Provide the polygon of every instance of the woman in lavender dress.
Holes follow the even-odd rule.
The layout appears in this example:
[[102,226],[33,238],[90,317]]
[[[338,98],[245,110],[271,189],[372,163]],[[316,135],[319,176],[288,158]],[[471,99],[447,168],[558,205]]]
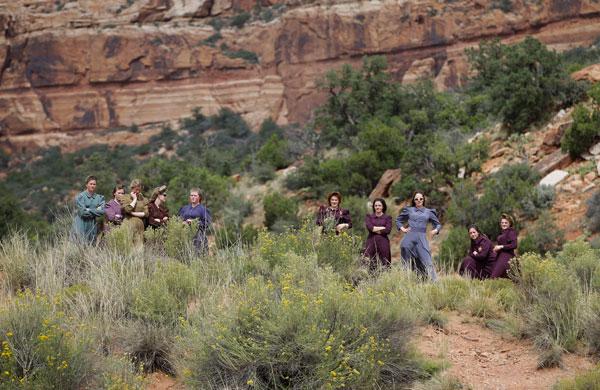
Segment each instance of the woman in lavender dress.
[[124,195],[124,185],[118,185],[114,188],[112,193],[113,197],[105,206],[105,214],[106,222],[104,225],[104,233],[108,232],[113,227],[121,224],[123,220],[123,213],[121,205],[118,199]]
[[349,210],[340,207],[342,199],[340,192],[333,192],[328,195],[328,206],[320,206],[317,215],[316,224],[322,227],[322,233],[328,234],[334,232],[337,236],[343,231],[352,228],[352,222]]
[[471,239],[471,245],[469,251],[468,256],[464,258],[459,270],[461,275],[479,279],[485,279],[489,277],[496,261],[496,254],[493,250],[493,245],[490,239],[484,234],[480,230],[476,225],[471,225],[468,230],[469,235]]
[[515,257],[515,250],[517,247],[517,234],[513,227],[513,219],[507,214],[502,214],[500,221],[501,233],[497,238],[497,245],[492,249],[496,254],[496,262],[489,278],[508,278],[508,272],[510,268],[510,260]]
[[392,228],[392,217],[385,214],[387,207],[385,200],[381,198],[376,198],[372,205],[373,213],[366,216],[365,223],[367,229],[369,233],[365,245],[364,256],[369,259],[369,267],[371,271],[376,270],[378,266],[389,267],[391,263],[391,257],[390,242],[388,237]]
[[425,199],[422,192],[415,192],[412,199],[411,207],[407,207],[402,210],[396,221],[397,228],[405,234],[401,244],[401,256],[405,266],[416,270],[420,273],[425,275],[434,282],[437,278],[436,272],[433,263],[430,249],[426,234],[426,229],[429,222],[433,224],[434,228],[430,233],[432,237],[438,234],[442,227],[436,215],[436,211],[425,207]]

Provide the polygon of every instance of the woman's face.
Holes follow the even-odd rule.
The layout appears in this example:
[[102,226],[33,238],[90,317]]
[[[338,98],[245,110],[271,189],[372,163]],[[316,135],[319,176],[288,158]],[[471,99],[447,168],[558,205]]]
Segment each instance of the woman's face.
[[331,207],[333,208],[337,208],[339,205],[339,198],[335,195],[331,197],[329,201]]
[[479,236],[479,232],[475,229],[474,228],[470,228],[469,231],[469,235],[472,240],[476,240]]
[[91,194],[95,193],[96,187],[97,185],[96,180],[91,180],[87,182],[86,187],[87,192]]
[[420,193],[416,193],[413,200],[414,200],[416,206],[419,207],[423,206],[424,201],[424,197],[423,194]]
[[160,193],[158,197],[162,203],[165,203],[167,198],[167,194],[166,193],[162,193],[161,195]]
[[132,193],[139,194],[141,193],[141,186],[135,186],[131,188]]
[[509,228],[510,227],[510,223],[508,219],[502,218],[500,221],[500,226],[502,230],[505,230]]
[[123,188],[122,188],[115,190],[114,198],[117,199],[123,195],[124,195],[124,191],[125,192]]
[[373,206],[375,210],[376,213],[383,213],[383,205],[380,201],[376,201]]

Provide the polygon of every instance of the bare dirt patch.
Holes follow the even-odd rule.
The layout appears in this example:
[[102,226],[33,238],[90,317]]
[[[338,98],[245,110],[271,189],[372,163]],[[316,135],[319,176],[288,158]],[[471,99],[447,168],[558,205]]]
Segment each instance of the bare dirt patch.
[[538,353],[529,340],[518,340],[504,336],[482,326],[477,319],[451,313],[446,329],[442,330],[430,326],[420,329],[416,347],[427,357],[444,359],[450,364],[444,374],[456,378],[463,384],[477,390],[549,389],[560,379],[573,376],[594,366],[591,360],[575,354],[564,354],[562,368],[537,369]]

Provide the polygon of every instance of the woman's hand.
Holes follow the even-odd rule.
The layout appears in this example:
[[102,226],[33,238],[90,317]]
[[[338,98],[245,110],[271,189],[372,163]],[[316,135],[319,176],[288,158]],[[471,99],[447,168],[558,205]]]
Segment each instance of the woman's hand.
[[433,229],[431,232],[431,236],[432,238],[436,236],[439,232],[437,229]]
[[495,247],[494,245],[493,251],[496,252],[497,252],[503,249],[503,245],[496,245]]
[[410,232],[411,228],[410,230],[410,227],[402,227],[404,226],[400,227],[400,229],[403,233],[407,233]]
[[336,226],[336,231],[341,232],[343,230],[348,229],[349,225],[346,223],[341,223]]
[[384,229],[385,231],[385,227],[381,226],[375,226],[374,228],[373,226],[372,232],[377,234],[381,234]]
[[473,251],[472,254],[473,256],[477,256],[478,254],[478,252],[477,251]]
[[131,192],[130,194],[133,200],[136,201],[137,201],[137,193],[135,192]]

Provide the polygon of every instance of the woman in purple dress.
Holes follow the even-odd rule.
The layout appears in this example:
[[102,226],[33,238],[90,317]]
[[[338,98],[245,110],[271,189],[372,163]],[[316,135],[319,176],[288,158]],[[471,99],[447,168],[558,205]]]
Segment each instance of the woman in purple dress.
[[104,225],[104,231],[107,232],[113,227],[121,224],[123,220],[123,213],[121,205],[118,199],[124,195],[124,185],[116,185],[112,193],[113,197],[105,206],[105,212],[106,222]]
[[369,259],[369,267],[372,272],[380,266],[388,268],[391,263],[391,257],[390,242],[388,237],[392,228],[392,217],[385,214],[387,207],[385,200],[381,198],[376,198],[372,203],[373,214],[368,214],[365,219],[366,227],[369,233],[365,245],[364,256]]
[[510,261],[515,255],[515,250],[517,247],[517,234],[513,227],[513,219],[507,214],[502,214],[500,221],[501,233],[497,239],[497,245],[492,249],[496,254],[496,263],[489,278],[508,278],[508,271],[510,268]]
[[480,230],[476,225],[471,225],[468,230],[469,235],[471,239],[471,243],[468,256],[464,258],[460,267],[459,273],[464,276],[468,276],[472,278],[483,279],[489,278],[494,266],[496,258],[496,254],[493,250],[493,245],[490,239],[484,234]]
[[328,207],[321,205],[317,214],[316,224],[322,227],[322,233],[331,233],[335,231],[335,235],[339,235],[341,232],[353,227],[349,210],[340,208],[340,206],[342,199],[340,192],[333,192],[328,195]]

